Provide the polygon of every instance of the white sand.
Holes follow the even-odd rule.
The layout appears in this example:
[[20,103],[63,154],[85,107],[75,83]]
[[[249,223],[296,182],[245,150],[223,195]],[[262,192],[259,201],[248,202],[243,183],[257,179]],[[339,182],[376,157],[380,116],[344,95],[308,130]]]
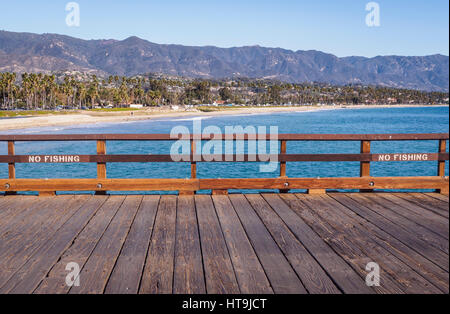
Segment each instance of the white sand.
[[[204,116],[246,115],[251,114],[263,114],[281,112],[293,112],[310,111],[325,110],[342,109],[342,107],[336,106],[323,106],[321,107],[270,107],[235,109],[229,109],[221,111],[206,112],[194,111],[134,111],[132,115],[131,112],[91,112],[60,115],[49,115],[24,117],[5,119],[0,119],[0,131],[41,127],[56,126],[68,126],[84,124],[109,123],[131,121],[136,121],[175,117]],[[350,108],[394,107],[392,106],[351,106]]]

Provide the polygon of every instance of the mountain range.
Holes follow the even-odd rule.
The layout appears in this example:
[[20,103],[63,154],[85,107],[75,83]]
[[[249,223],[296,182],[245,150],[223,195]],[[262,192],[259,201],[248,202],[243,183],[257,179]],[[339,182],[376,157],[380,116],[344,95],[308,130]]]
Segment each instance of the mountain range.
[[353,56],[340,58],[331,54],[318,51],[295,51],[278,48],[268,48],[257,46],[222,48],[210,46],[200,47],[156,44],[136,37],[131,37],[124,40],[84,40],[63,35],[22,33],[0,31],[0,72],[33,72],[78,71],[102,75],[123,75],[130,76],[149,73],[155,73],[183,77],[217,79],[241,77],[276,80],[293,83],[318,82],[340,85],[352,84],[375,85],[431,91],[449,91],[449,57],[439,54],[427,56],[379,56],[371,58]]

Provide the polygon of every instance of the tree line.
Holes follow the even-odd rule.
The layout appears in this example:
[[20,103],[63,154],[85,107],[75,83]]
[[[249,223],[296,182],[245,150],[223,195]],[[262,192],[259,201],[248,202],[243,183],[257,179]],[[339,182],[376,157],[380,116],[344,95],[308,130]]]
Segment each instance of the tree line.
[[351,85],[345,86],[334,86],[320,83],[300,84],[284,83],[273,81],[245,79],[211,80],[155,77],[151,75],[130,77],[118,76],[101,77],[81,73],[63,74],[24,73],[20,75],[13,73],[0,73],[0,108],[4,110],[24,109],[29,110],[51,110],[62,107],[68,109],[89,109],[108,106],[121,107],[131,104],[141,104],[145,106],[180,105],[194,105],[209,104],[216,102],[243,105],[322,104],[337,104],[341,105],[362,104],[433,104],[448,103],[448,93],[389,88],[385,87]]

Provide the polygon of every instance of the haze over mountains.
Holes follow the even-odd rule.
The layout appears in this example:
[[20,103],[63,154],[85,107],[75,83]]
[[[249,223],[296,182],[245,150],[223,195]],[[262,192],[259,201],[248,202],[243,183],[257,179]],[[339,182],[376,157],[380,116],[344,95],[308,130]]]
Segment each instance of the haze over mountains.
[[135,37],[131,37],[122,41],[114,40],[84,40],[62,35],[21,33],[0,31],[0,72],[46,72],[70,70],[95,73],[102,75],[123,75],[130,76],[148,73],[158,73],[176,76],[215,79],[238,77],[279,80],[292,83],[319,82],[341,85],[353,83],[368,85],[375,85],[431,91],[449,91],[449,56],[435,55],[419,57],[391,56],[381,56],[373,58],[357,57],[339,58],[333,55],[317,51],[294,51],[277,48],[266,48],[258,46],[232,48],[202,47],[195,47],[176,45],[160,45]]

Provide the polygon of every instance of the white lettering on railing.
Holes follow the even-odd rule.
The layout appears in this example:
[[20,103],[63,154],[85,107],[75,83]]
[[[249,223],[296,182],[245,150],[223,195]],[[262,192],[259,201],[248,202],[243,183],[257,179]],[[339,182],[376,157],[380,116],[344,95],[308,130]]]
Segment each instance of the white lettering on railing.
[[80,160],[80,156],[76,155],[59,155],[61,156],[55,155],[48,155],[44,156],[29,156],[28,159],[28,163],[79,163],[81,159]]
[[431,159],[430,154],[426,154],[418,153],[420,154],[414,153],[412,154],[386,154],[378,155],[378,157],[377,161],[381,162],[396,161],[427,161]]

